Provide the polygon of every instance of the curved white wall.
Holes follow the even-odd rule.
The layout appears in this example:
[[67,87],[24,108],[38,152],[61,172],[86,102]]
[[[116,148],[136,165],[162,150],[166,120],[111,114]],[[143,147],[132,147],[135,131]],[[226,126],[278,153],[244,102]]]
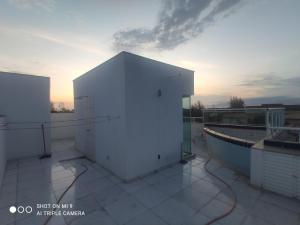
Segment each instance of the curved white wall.
[[240,172],[248,176],[250,175],[250,168],[251,148],[246,146],[244,146],[227,141],[222,138],[221,137],[221,133],[219,138],[206,132],[206,139],[208,148],[213,154],[215,156],[224,162],[228,165],[234,168]]
[[239,128],[220,127],[216,127],[210,126],[208,128],[226,135],[234,137],[252,141],[259,141],[266,137],[266,130],[253,129]]

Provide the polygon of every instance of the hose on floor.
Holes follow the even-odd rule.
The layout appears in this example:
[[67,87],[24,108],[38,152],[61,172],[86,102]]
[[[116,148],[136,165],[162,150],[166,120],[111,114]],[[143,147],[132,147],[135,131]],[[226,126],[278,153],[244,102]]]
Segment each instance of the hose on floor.
[[[61,195],[57,201],[56,204],[60,204],[60,203],[62,199],[68,191],[74,184],[79,178],[81,176],[88,171],[88,167],[82,163],[81,165],[84,169],[83,171],[78,174],[72,182],[65,190]],[[71,161],[86,158],[84,157],[76,157],[74,158],[67,159],[61,160],[60,159],[59,163],[62,163]],[[51,214],[46,220],[43,225],[47,225],[51,219],[53,214]],[[54,212],[56,209],[55,207]]]
[[215,178],[221,182],[229,189],[233,196],[233,202],[232,206],[228,211],[217,217],[207,222],[205,225],[209,225],[215,223],[215,222],[220,220],[231,214],[235,208],[237,203],[237,198],[235,193],[231,186],[222,179],[216,175],[211,172],[207,167],[208,163],[212,160],[212,156],[210,155],[208,160],[205,163],[204,167],[207,173],[208,173]]

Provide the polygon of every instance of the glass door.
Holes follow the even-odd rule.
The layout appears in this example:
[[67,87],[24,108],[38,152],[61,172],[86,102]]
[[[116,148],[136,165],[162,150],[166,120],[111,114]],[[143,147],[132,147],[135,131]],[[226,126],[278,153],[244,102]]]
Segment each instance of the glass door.
[[182,98],[182,102],[183,118],[183,134],[182,153],[182,157],[183,159],[187,158],[192,155],[191,142],[191,100],[190,96],[186,96]]

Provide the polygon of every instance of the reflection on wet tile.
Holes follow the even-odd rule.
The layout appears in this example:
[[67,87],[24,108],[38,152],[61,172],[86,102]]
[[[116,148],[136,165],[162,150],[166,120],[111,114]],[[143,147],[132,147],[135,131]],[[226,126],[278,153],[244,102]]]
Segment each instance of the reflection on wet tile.
[[128,196],[126,196],[121,198],[117,201],[105,207],[106,210],[113,219],[116,220],[119,224],[123,224],[127,222],[142,213],[146,211],[146,208],[132,197]]
[[149,208],[151,208],[159,204],[168,198],[168,195],[158,191],[152,187],[150,186],[147,187],[142,189],[134,193],[134,196],[144,205]]
[[195,212],[195,210],[194,210],[183,203],[173,199],[170,199],[166,201],[156,207],[153,208],[153,212],[161,218],[163,219],[169,224],[179,225],[184,224],[184,222],[188,220]]
[[167,223],[166,223],[161,219],[153,213],[150,211],[146,211],[148,212],[143,213],[136,217],[132,220],[125,224],[128,225],[151,225],[149,224],[156,225],[167,225]]
[[[69,186],[73,184],[63,197],[61,203],[73,203],[73,210],[85,211],[86,216],[54,216],[48,225],[88,225],[98,224],[113,225],[196,225],[202,225],[231,208],[233,201],[232,194],[224,184],[207,173],[204,168],[205,158],[197,158],[183,165],[177,164],[132,182],[126,183],[100,166],[87,160],[77,160],[60,163],[59,160],[75,157],[82,155],[73,149],[72,141],[63,141],[53,142],[53,158],[41,160],[33,158],[12,161],[7,164],[2,187],[0,191],[0,225],[41,225],[46,220],[45,216],[34,216],[37,210],[35,206],[39,203],[56,203]],[[217,161],[213,160],[209,166],[212,171],[229,182],[237,197],[237,206],[231,215],[213,224],[220,225],[236,224],[243,225],[299,225],[300,202],[294,199],[287,198],[254,188],[248,185],[248,180],[237,176],[233,171],[223,166]],[[33,206],[33,214],[11,214],[8,207],[15,204]],[[86,166],[89,170],[73,183],[76,177],[84,170]]]

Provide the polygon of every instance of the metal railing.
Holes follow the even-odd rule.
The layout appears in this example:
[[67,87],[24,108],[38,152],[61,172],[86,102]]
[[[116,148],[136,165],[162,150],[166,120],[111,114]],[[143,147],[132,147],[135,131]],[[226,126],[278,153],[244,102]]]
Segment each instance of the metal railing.
[[268,127],[268,129],[270,132],[269,131],[269,136],[273,138],[273,137],[281,131],[296,131],[297,135],[298,133],[298,137],[297,140],[299,144],[300,142],[300,128],[296,127]]
[[183,117],[183,119],[184,121],[193,122],[203,123],[203,117]]
[[285,122],[285,108],[248,108],[232,109],[228,108],[222,109],[205,109],[203,112],[203,118],[205,123],[208,122],[239,125],[258,125],[268,127],[280,127],[284,126]]

